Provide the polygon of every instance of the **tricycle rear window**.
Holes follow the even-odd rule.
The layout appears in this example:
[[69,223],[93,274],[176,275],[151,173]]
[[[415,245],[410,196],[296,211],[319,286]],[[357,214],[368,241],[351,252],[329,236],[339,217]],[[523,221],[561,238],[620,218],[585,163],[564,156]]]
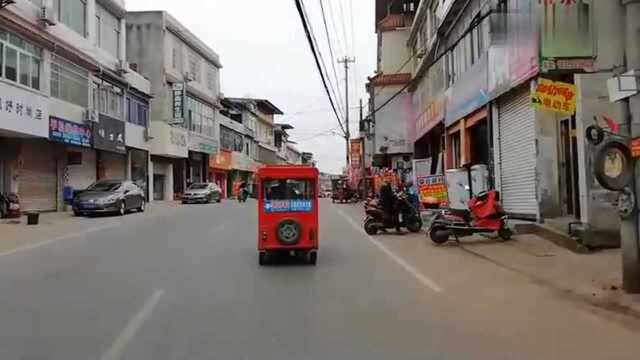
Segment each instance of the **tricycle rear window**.
[[276,179],[274,180],[265,180],[263,183],[264,196],[265,200],[303,200],[313,199],[314,195],[314,183],[312,180],[284,179]]

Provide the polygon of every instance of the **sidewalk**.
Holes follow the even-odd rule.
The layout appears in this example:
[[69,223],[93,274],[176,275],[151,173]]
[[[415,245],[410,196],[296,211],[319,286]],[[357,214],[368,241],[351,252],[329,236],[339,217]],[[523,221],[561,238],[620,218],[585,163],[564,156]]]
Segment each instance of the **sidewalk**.
[[585,254],[577,254],[534,234],[519,234],[514,236],[512,240],[505,242],[478,236],[463,238],[459,246],[467,252],[491,262],[506,269],[519,273],[535,282],[581,299],[595,306],[640,318],[640,295],[628,295],[621,288],[622,279],[621,270],[621,254],[620,249],[611,249]]
[[114,216],[80,217],[76,217],[70,212],[52,212],[40,214],[39,224],[32,226],[26,225],[26,216],[16,219],[0,219],[0,256],[13,252],[17,249],[24,247],[28,247],[60,238],[98,230],[112,226],[116,226],[129,219],[163,215],[175,210],[179,206],[179,202],[168,201],[166,202],[155,202],[148,204],[144,213],[136,213],[128,214],[124,217]]

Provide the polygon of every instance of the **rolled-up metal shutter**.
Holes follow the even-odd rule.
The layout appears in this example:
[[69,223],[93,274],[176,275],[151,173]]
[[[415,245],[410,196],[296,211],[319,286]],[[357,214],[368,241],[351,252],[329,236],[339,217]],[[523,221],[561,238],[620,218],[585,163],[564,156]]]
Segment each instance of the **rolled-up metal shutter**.
[[127,159],[126,155],[104,151],[100,151],[98,155],[99,163],[99,169],[100,167],[99,176],[100,180],[122,180],[126,179],[126,173]]
[[527,87],[517,90],[514,94],[505,96],[499,103],[499,130],[501,194],[503,208],[508,213],[525,217],[538,218],[538,207],[536,185],[536,155],[535,132],[535,111],[530,105],[530,94]]
[[20,173],[18,185],[18,193],[20,197],[22,211],[52,211],[56,210],[57,188],[58,181],[57,176],[56,161],[54,152],[50,145],[43,141],[28,141],[23,144],[21,152],[22,166]]

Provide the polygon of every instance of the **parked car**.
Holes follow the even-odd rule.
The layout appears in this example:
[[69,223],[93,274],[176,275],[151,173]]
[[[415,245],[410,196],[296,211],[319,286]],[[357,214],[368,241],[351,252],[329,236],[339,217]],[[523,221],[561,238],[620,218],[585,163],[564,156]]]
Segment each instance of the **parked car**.
[[189,186],[185,192],[182,197],[182,204],[195,203],[204,203],[221,202],[222,192],[220,188],[217,184],[213,183],[194,183]]
[[119,215],[123,215],[132,210],[143,212],[146,204],[144,192],[136,185],[132,181],[114,180],[102,180],[94,183],[85,190],[78,192],[74,198],[72,204],[73,211],[75,216],[103,213],[115,213]]

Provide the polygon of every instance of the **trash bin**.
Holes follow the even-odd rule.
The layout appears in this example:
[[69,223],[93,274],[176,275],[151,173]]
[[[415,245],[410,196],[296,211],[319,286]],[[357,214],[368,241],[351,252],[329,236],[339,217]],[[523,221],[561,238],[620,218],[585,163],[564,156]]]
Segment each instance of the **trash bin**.
[[37,212],[28,212],[24,214],[27,216],[27,225],[37,225],[39,222],[39,213]]

